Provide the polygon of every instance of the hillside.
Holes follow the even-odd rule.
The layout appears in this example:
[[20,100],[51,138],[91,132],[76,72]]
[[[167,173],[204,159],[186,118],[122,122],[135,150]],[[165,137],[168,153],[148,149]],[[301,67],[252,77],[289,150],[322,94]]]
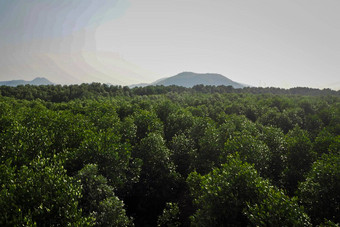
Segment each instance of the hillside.
[[206,85],[211,85],[220,86],[218,85],[232,86],[235,88],[242,88],[245,86],[241,84],[236,82],[235,82],[224,76],[223,75],[210,73],[202,74],[190,72],[183,72],[174,76],[157,81],[151,84],[154,85],[163,85],[165,86],[174,85],[186,87],[193,87],[193,86],[201,84]]
[[32,85],[50,85],[54,84],[47,79],[43,77],[38,77],[30,81],[20,80],[2,81],[0,81],[0,87],[1,85],[10,86],[27,85],[27,84]]

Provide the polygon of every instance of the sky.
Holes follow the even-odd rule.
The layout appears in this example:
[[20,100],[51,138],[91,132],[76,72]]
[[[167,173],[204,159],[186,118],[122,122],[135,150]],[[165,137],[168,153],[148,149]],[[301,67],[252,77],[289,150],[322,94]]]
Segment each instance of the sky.
[[45,77],[55,83],[66,84],[98,82],[119,85],[126,85],[142,83],[149,83],[161,78],[172,76],[184,71],[203,73],[219,73],[235,81],[253,86],[290,88],[299,86],[304,87],[340,89],[340,0],[170,0],[0,0],[0,81],[18,79],[31,80],[37,77]]

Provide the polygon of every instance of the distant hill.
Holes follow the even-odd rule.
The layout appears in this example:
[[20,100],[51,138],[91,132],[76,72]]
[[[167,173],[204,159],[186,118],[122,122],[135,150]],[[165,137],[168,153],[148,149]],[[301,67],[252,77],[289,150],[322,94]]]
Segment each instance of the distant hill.
[[150,85],[152,84],[144,83],[140,83],[138,84],[133,84],[128,86],[129,88],[140,87],[145,87]]
[[0,86],[3,85],[10,86],[27,85],[27,84],[32,85],[51,85],[55,84],[51,82],[47,79],[43,77],[38,77],[32,80],[33,81],[18,80],[4,81],[0,81]]
[[163,85],[165,86],[174,85],[186,87],[193,87],[193,86],[201,84],[206,85],[211,85],[220,86],[218,85],[232,86],[235,88],[241,88],[245,87],[245,86],[239,83],[235,82],[224,76],[219,74],[215,74],[211,73],[201,74],[190,72],[183,72],[181,73],[171,77],[159,80],[151,84],[152,85]]

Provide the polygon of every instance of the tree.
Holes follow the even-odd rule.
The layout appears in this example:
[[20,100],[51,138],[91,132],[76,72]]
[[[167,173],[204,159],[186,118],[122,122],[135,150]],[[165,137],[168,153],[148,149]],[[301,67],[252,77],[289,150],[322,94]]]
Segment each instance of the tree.
[[254,226],[311,226],[310,219],[306,213],[305,214],[303,207],[298,206],[298,200],[296,197],[290,198],[286,195],[282,191],[270,186],[266,186],[268,187],[263,187],[261,196],[265,196],[259,200],[261,202],[252,205],[248,204],[248,207],[245,213],[250,223]]
[[198,142],[197,147],[194,151],[193,161],[192,168],[201,173],[208,173],[211,169],[219,164],[219,157],[222,150],[224,146],[221,140],[222,139],[219,135],[219,131],[215,126],[214,122],[210,121],[207,118],[205,128],[202,128],[201,134],[197,140]]
[[120,136],[110,129],[110,130],[100,132],[88,131],[84,132],[84,139],[78,149],[67,153],[68,159],[66,163],[67,168],[70,173],[75,173],[88,164],[97,164],[99,173],[108,179],[110,185],[114,186],[117,189],[121,189],[127,185],[124,184],[132,184],[138,181],[140,163],[132,158],[131,149],[130,144],[121,142]]
[[320,156],[321,158],[322,154],[327,154],[332,151],[336,151],[335,150],[331,148],[337,145],[337,137],[328,131],[328,130],[325,129],[321,131],[315,139],[313,145],[313,149],[317,154],[319,158]]
[[282,130],[278,128],[270,126],[261,126],[261,132],[258,137],[258,139],[264,142],[268,146],[269,150],[268,170],[265,175],[271,180],[273,184],[277,186],[281,186],[282,182],[283,172],[285,168],[286,164],[287,156],[287,145],[284,134]]
[[158,119],[155,113],[145,110],[139,110],[134,113],[133,119],[134,117],[134,123],[137,127],[136,137],[137,141],[136,142],[141,140],[142,139],[147,136],[148,133],[163,133],[163,126],[162,122]]
[[1,182],[4,183],[0,193],[0,209],[1,213],[0,222],[1,225],[25,225],[29,223],[39,226],[60,226],[73,225],[78,226],[89,225],[92,223],[90,219],[82,217],[82,212],[78,205],[78,200],[82,197],[80,184],[71,177],[66,175],[66,171],[63,167],[61,161],[56,157],[51,159],[38,157],[32,161],[29,165],[24,165],[17,170],[6,165],[1,165]]
[[193,125],[194,123],[194,118],[190,112],[188,111],[180,110],[175,113],[169,114],[169,115],[166,122],[165,129],[165,138],[167,141],[171,141],[172,137],[176,135],[176,134],[187,133]]
[[44,151],[44,156],[50,156],[53,151],[51,148],[52,144],[52,139],[49,132],[46,128],[40,126],[38,123],[32,127],[33,121],[28,124],[21,123],[16,120],[0,135],[0,151],[2,155],[2,160],[10,159],[13,161],[13,165],[21,166],[27,164],[35,158],[39,153],[39,152]]
[[288,226],[306,226],[310,225],[308,216],[304,213],[302,208],[298,206],[296,199],[291,199],[278,189],[270,185],[268,181],[261,178],[250,164],[242,162],[236,154],[234,157],[230,156],[227,163],[218,168],[213,169],[209,174],[202,176],[194,172],[190,174],[187,180],[190,187],[193,198],[197,208],[196,212],[191,216],[192,226],[246,226],[250,224],[259,225],[284,223]]
[[132,226],[132,220],[126,216],[126,212],[124,208],[124,204],[119,198],[115,196],[114,192],[114,188],[109,185],[106,178],[99,174],[97,165],[91,164],[87,164],[83,169],[79,171],[76,177],[78,179],[81,181],[83,198],[82,196],[79,206],[83,209],[83,214],[95,218],[95,226]]
[[286,133],[293,127],[293,123],[291,119],[290,119],[288,114],[285,110],[282,114],[277,108],[273,108],[271,109],[270,109],[264,114],[258,118],[258,122],[266,126],[274,126],[280,128]]
[[297,126],[293,130],[289,131],[286,136],[287,146],[287,163],[286,168],[284,171],[284,183],[285,187],[290,195],[294,195],[293,194],[297,188],[299,182],[304,181],[305,175],[310,169],[312,165],[316,158],[316,154],[312,149],[312,144],[308,136],[308,133]]
[[271,154],[269,149],[267,145],[262,141],[257,139],[252,136],[245,133],[235,133],[231,138],[226,141],[224,150],[220,156],[221,163],[224,163],[228,159],[228,155],[238,153],[241,159],[246,162],[253,164],[255,168],[261,175],[265,177],[269,176],[270,171],[269,167],[271,158]]
[[176,167],[176,171],[186,178],[190,171],[192,163],[192,159],[195,153],[194,142],[183,133],[176,135],[172,138],[170,145],[170,149],[171,153],[170,158],[175,165]]
[[303,205],[306,207],[308,212],[312,218],[313,224],[319,224],[326,219],[333,221],[336,223],[340,223],[340,193],[339,195],[340,187],[340,153],[334,153],[332,154],[325,154],[317,161],[313,165],[311,171],[307,175],[306,180],[299,185],[299,196]]
[[318,115],[314,114],[310,114],[305,117],[304,129],[308,131],[312,138],[315,138],[324,126],[322,121],[319,117]]
[[164,209],[166,202],[174,200],[177,188],[177,184],[178,174],[176,173],[174,164],[170,160],[170,150],[165,146],[165,142],[161,135],[156,133],[151,133],[144,137],[135,148],[132,154],[136,158],[140,159],[143,163],[141,169],[139,181],[133,185],[131,191],[127,196],[125,200],[128,207],[128,211],[132,213],[138,225],[145,226],[149,225],[154,227],[157,223],[157,218]]
[[165,209],[164,209],[162,214],[158,217],[157,226],[164,227],[174,227],[181,226],[181,224],[179,218],[180,211],[179,210],[178,204],[174,203],[167,203]]

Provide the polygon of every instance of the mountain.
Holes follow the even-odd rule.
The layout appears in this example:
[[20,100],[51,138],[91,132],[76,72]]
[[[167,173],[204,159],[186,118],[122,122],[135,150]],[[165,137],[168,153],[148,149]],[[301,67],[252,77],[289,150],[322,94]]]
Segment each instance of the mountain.
[[235,82],[224,76],[223,75],[210,73],[202,74],[190,72],[183,72],[181,73],[171,77],[156,81],[156,82],[152,83],[152,85],[163,85],[165,86],[174,85],[186,87],[193,87],[193,86],[201,84],[206,85],[211,85],[220,86],[218,85],[232,86],[235,88],[242,88],[245,86],[241,84],[236,82]]
[[55,84],[51,82],[47,79],[43,77],[38,77],[30,81],[20,80],[2,81],[0,81],[0,85],[10,86],[27,85],[25,84],[34,85],[51,85]]
[[128,86],[129,88],[140,87],[145,87],[150,85],[152,84],[144,83],[140,83],[138,84],[133,84]]

